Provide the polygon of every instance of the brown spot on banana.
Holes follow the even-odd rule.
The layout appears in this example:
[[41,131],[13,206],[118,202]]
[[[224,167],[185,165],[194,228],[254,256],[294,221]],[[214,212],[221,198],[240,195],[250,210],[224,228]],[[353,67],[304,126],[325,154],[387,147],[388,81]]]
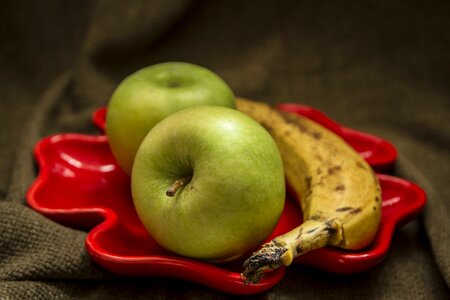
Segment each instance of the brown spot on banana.
[[310,176],[306,176],[305,180],[306,182],[306,189],[309,190],[311,189],[311,183],[312,177]]
[[335,191],[344,191],[345,189],[345,185],[341,184],[339,184],[335,187]]
[[328,168],[327,172],[330,176],[336,173],[336,172],[341,170],[341,166],[335,166]]
[[315,232],[318,228],[319,227],[314,227],[316,228],[313,228],[307,231],[306,233],[309,233],[307,234]]
[[338,208],[334,211],[339,212],[344,212],[355,209],[352,207],[340,207],[342,208]]
[[311,127],[305,122],[305,118],[295,115],[289,113],[281,112],[279,114],[287,123],[292,124],[297,127],[300,131],[309,135],[313,138],[319,141],[322,137],[322,133],[316,130],[311,129]]
[[322,136],[320,132],[314,131],[312,133],[313,138],[316,139],[320,139]]
[[309,128],[302,122],[303,117],[299,117],[297,118],[292,115],[294,114],[284,112],[280,112],[279,115],[288,123],[295,125],[300,131],[304,133],[309,132]]
[[357,208],[353,209],[350,213],[353,215],[358,214],[362,212],[362,209],[360,208]]

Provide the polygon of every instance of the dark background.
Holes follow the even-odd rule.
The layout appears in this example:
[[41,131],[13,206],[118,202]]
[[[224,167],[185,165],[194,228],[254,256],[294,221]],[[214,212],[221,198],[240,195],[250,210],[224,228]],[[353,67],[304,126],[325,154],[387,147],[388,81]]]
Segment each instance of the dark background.
[[178,280],[159,278],[122,278],[109,274],[92,263],[84,249],[85,233],[58,225],[27,208],[24,201],[25,191],[37,174],[32,155],[33,146],[41,138],[52,133],[67,132],[96,133],[89,117],[94,109],[106,105],[115,86],[127,75],[142,67],[164,61],[182,60],[202,65],[213,70],[228,82],[237,95],[270,103],[297,102],[317,108],[344,125],[389,139],[399,150],[399,159],[394,175],[417,182],[428,194],[427,206],[421,216],[396,231],[388,257],[371,271],[353,276],[337,276],[304,267],[292,266],[279,284],[269,291],[251,298],[356,299],[443,299],[449,296],[450,270],[450,184],[450,3],[446,1],[199,1],[6,1],[0,5],[0,121],[0,299],[51,299],[55,298],[118,299],[172,298],[178,296],[189,298],[224,298],[228,296],[202,286]]

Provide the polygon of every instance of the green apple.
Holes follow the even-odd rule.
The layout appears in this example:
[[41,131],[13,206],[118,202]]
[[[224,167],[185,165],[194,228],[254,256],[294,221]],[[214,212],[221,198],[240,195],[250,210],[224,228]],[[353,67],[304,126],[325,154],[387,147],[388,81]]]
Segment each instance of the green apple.
[[271,233],[275,227],[283,210],[285,197],[285,186],[283,166],[279,151],[272,137],[259,123],[237,110],[216,106],[202,106],[182,110],[169,116],[156,125],[146,136],[137,153],[132,170],[131,181],[133,199],[138,216],[149,233],[158,243],[167,249],[181,255],[211,262],[220,262],[232,260],[246,254],[260,245]]
[[203,67],[187,63],[177,62],[168,62],[151,66],[140,70],[132,74],[119,84],[108,103],[106,121],[106,133],[109,139],[110,148],[118,163],[126,173],[130,174],[136,152],[140,144],[150,129],[160,121],[169,115],[184,108],[202,105],[215,105],[235,108],[235,97],[231,89],[221,78],[211,71]]

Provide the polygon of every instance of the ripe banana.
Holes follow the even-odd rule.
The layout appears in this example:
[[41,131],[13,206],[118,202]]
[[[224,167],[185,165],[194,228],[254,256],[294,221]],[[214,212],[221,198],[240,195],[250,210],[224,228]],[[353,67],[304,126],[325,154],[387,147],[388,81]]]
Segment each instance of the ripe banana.
[[337,135],[309,119],[293,114],[278,111],[268,105],[243,99],[237,99],[238,109],[259,122],[268,130],[278,145],[284,164],[286,180],[300,201],[304,221],[301,225],[263,245],[262,248],[244,262],[244,271],[242,275],[247,283],[257,283],[265,272],[275,269],[283,265],[290,265],[294,258],[309,251],[326,246],[334,246],[346,249],[359,249],[370,244],[377,232],[381,215],[381,190],[376,176],[371,168],[359,154]]

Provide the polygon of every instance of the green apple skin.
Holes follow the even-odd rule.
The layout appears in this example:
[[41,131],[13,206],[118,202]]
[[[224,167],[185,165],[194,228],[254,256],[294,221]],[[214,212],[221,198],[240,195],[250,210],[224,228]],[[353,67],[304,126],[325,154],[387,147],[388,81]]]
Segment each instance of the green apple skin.
[[[140,146],[135,159],[131,177],[133,201],[139,217],[148,232],[163,247],[180,255],[211,262],[223,262],[238,258],[259,246],[273,231],[284,208],[285,194],[285,182],[282,161],[277,147],[271,136],[260,124],[237,110],[215,106],[188,108],[173,114],[156,125],[148,134]],[[173,197],[166,196],[166,192],[175,181],[192,175],[191,181],[177,191]]]
[[120,166],[126,173],[130,174],[136,152],[140,144],[150,129],[160,121],[169,115],[184,108],[202,105],[215,105],[235,108],[235,97],[231,89],[221,78],[211,71],[198,65],[180,62],[168,62],[150,66],[133,73],[119,84],[108,103],[106,121],[106,132],[112,152]]

